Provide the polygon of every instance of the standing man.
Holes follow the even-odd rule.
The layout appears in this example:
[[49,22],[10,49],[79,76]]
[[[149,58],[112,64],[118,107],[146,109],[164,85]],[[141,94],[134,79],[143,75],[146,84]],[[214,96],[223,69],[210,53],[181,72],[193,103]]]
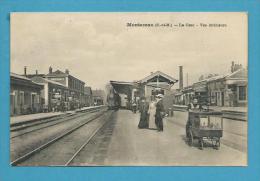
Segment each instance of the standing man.
[[163,119],[165,112],[162,100],[163,96],[162,94],[158,94],[156,97],[156,103],[157,101],[156,106],[155,121],[155,122],[158,131],[163,131]]

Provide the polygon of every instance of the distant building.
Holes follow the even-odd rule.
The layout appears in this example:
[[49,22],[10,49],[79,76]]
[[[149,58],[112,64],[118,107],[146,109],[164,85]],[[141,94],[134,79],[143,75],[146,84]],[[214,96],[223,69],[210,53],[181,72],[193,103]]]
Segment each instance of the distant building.
[[91,87],[87,86],[85,86],[84,89],[84,94],[85,102],[84,100],[85,106],[93,106],[94,104],[92,91]]
[[43,88],[43,86],[39,84],[32,82],[32,80],[24,76],[19,75],[11,72],[10,77],[10,112],[11,116],[24,114],[28,114],[40,112],[42,111],[41,102],[41,91]]
[[246,106],[247,104],[247,81],[248,83],[247,76],[247,70],[245,69],[239,69],[234,72],[224,76],[218,76],[214,78],[214,77],[209,80],[208,81],[207,86],[208,84],[208,95],[210,98],[210,103],[211,105],[222,106]]
[[63,110],[69,110],[69,98],[68,100],[69,93],[69,89],[61,83],[50,80],[47,79],[42,77],[35,76],[31,78],[32,81],[41,85],[43,85],[43,89],[41,91],[42,104],[45,111],[51,111],[54,109],[58,109],[60,112],[63,108]]
[[84,104],[84,87],[85,83],[71,75],[70,74],[68,69],[65,70],[65,72],[63,72],[59,70],[53,71],[51,67],[49,69],[49,73],[43,77],[53,81],[58,82],[62,84],[68,88],[69,90],[68,98],[70,102],[70,107],[74,108],[78,108],[83,106]]
[[197,82],[192,85],[192,89],[194,92],[194,98],[195,98],[200,102],[204,104],[207,104],[208,100],[208,89],[207,85],[208,79],[204,79],[204,80]]
[[186,86],[188,87],[184,87],[182,90],[182,94],[180,94],[184,97],[181,99],[183,99],[182,101],[184,105],[187,105],[192,102],[193,98],[194,98],[195,94],[193,87],[194,86]]
[[230,107],[243,106],[247,106],[247,83],[248,85],[247,69],[240,68],[235,71],[231,73],[224,75],[219,75],[205,79],[195,83],[191,86],[185,87],[181,90],[175,93],[175,104],[182,104],[186,105],[190,102],[195,98],[199,98],[209,105],[214,106],[226,106]]
[[[56,82],[61,85],[65,86],[68,90],[63,92],[65,98],[64,99],[67,108],[69,109],[73,109],[81,107],[85,105],[84,86],[85,84],[86,83],[71,75],[70,74],[68,69],[67,68],[64,72],[59,70],[53,71],[52,67],[49,67],[49,71],[48,74],[39,74],[37,70],[35,74],[27,74],[26,71],[27,71],[25,66],[24,71],[24,75],[29,78],[37,77],[41,77],[51,81]],[[53,94],[53,90],[50,91],[49,94]],[[58,94],[57,92],[54,94]]]
[[177,89],[173,94],[173,104],[182,105],[184,105],[185,104],[184,99],[184,95],[182,91],[182,90]]
[[92,90],[92,93],[94,105],[104,105],[106,100],[106,95],[105,91],[100,89],[95,89],[97,90]]

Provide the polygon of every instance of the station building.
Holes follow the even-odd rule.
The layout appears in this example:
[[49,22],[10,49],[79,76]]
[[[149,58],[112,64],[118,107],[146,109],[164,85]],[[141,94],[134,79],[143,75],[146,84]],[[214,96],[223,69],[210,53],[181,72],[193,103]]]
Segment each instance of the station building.
[[[147,101],[153,100],[156,94],[163,94],[164,96],[163,101],[166,109],[171,105],[173,104],[173,98],[174,98],[173,94],[172,87],[178,80],[177,80],[170,76],[160,71],[155,71],[157,72],[152,72],[151,74],[140,80],[131,82],[115,81],[110,81],[110,83],[117,93],[120,95],[121,99],[121,103],[122,105],[122,98],[124,99],[123,100],[127,100],[126,105],[127,108],[129,108],[132,102],[137,102],[137,104],[141,97],[145,97]],[[121,95],[125,95],[126,96],[121,96]]]
[[175,104],[185,105],[189,104],[194,98],[199,97],[204,97],[209,105],[214,106],[237,107],[242,107],[247,106],[247,86],[248,82],[247,77],[247,70],[238,66],[239,69],[231,69],[234,71],[225,75],[220,75],[208,78],[198,82],[196,82],[192,85],[184,88],[175,93]]
[[211,105],[220,106],[228,106],[232,107],[241,106],[247,106],[247,70],[242,68],[240,69],[235,71],[231,73],[224,76],[217,76],[210,79],[209,79],[207,84],[208,90],[208,95],[210,98],[210,103]]
[[12,116],[24,114],[28,114],[40,112],[42,111],[41,101],[41,91],[43,88],[43,86],[34,82],[30,79],[24,76],[13,73],[10,73],[10,115]]
[[90,86],[85,86],[84,89],[84,106],[88,107],[89,106],[93,106],[94,105],[93,96],[92,90]]
[[100,89],[95,89],[97,90],[92,90],[92,94],[93,100],[94,105],[102,105],[106,104],[106,95],[105,91]]
[[67,87],[69,92],[68,93],[68,99],[70,103],[70,108],[73,109],[81,107],[85,106],[84,105],[85,98],[84,97],[84,90],[85,82],[82,81],[78,79],[71,75],[70,74],[68,69],[65,70],[65,72],[63,72],[59,70],[57,70],[53,72],[52,67],[49,68],[49,73],[46,75],[44,75],[44,78],[57,82]]
[[141,90],[142,90],[141,95],[145,97],[149,100],[153,99],[154,96],[158,94],[161,94],[165,96],[172,94],[172,92],[171,87],[179,80],[177,80],[170,76],[160,71],[156,71],[156,72],[153,73],[153,71],[151,74],[144,78],[139,81],[138,82],[139,85]]
[[194,90],[194,95],[198,97],[199,96],[205,97],[208,96],[208,86],[207,88],[208,79],[203,80],[198,82],[195,82],[192,86],[193,92]]
[[195,92],[193,88],[193,86],[186,86],[188,87],[184,87],[181,94],[183,96],[181,100],[182,100],[182,104],[187,105],[192,102],[193,98],[194,96],[195,98]]
[[32,81],[38,84],[43,85],[43,89],[41,90],[41,94],[43,110],[45,112],[51,111],[55,109],[59,109],[58,111],[62,110],[61,109],[65,110],[69,110],[70,109],[69,104],[69,98],[68,100],[69,94],[69,89],[61,83],[57,82],[38,76],[35,76],[31,78]]

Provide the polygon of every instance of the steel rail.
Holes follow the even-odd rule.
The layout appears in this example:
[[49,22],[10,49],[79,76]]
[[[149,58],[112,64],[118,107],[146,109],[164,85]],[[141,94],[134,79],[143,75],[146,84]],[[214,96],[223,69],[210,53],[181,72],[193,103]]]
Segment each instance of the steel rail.
[[[17,135],[10,137],[10,139],[12,139],[26,134],[30,133],[46,128],[60,124],[65,122],[70,121],[77,118],[82,116],[82,113],[81,115],[77,115],[74,117],[68,117],[70,116],[61,118],[60,119],[46,122],[42,123],[43,124],[45,123],[49,123],[54,122],[54,124],[47,125],[42,127],[31,130]],[[97,108],[97,110],[93,110],[89,112],[84,112],[87,113],[94,113],[100,110],[98,110]],[[41,125],[41,124],[36,124],[38,125],[33,125],[25,128],[23,129],[30,128],[36,126]],[[64,118],[66,119],[65,120],[61,120]],[[59,121],[57,122],[55,123],[55,121]],[[65,118],[70,118],[68,119]]]
[[28,159],[35,154],[40,151],[46,148],[57,141],[70,134],[87,124],[103,115],[107,111],[104,111],[98,115],[94,116],[84,123],[81,124],[73,128],[58,136],[54,138],[40,146],[27,153],[20,157],[16,159],[11,162],[11,165],[14,166],[18,165],[18,164],[23,162]]
[[82,145],[73,155],[65,164],[64,166],[68,166],[80,152],[91,140],[104,126],[108,121],[105,121],[101,126],[96,129],[86,141],[86,143],[85,141]]

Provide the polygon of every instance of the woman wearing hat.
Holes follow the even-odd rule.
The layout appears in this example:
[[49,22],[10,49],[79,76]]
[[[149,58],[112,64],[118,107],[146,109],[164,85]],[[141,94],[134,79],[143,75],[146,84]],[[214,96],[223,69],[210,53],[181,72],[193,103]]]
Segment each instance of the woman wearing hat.
[[157,103],[154,97],[153,98],[152,96],[151,101],[149,104],[149,108],[148,113],[149,117],[148,122],[149,122],[148,126],[149,124],[149,129],[153,129],[153,130],[157,129],[157,127],[155,123],[155,119],[156,107],[156,103]]
[[156,97],[157,102],[156,107],[155,119],[155,123],[157,127],[158,132],[159,131],[163,131],[163,120],[164,112],[165,112],[162,100],[163,96],[162,94],[158,94]]
[[141,99],[140,108],[140,120],[138,126],[138,128],[142,129],[144,128],[148,128],[149,124],[148,126],[149,122],[148,124],[148,113],[149,105],[145,98],[146,97],[142,97]]

